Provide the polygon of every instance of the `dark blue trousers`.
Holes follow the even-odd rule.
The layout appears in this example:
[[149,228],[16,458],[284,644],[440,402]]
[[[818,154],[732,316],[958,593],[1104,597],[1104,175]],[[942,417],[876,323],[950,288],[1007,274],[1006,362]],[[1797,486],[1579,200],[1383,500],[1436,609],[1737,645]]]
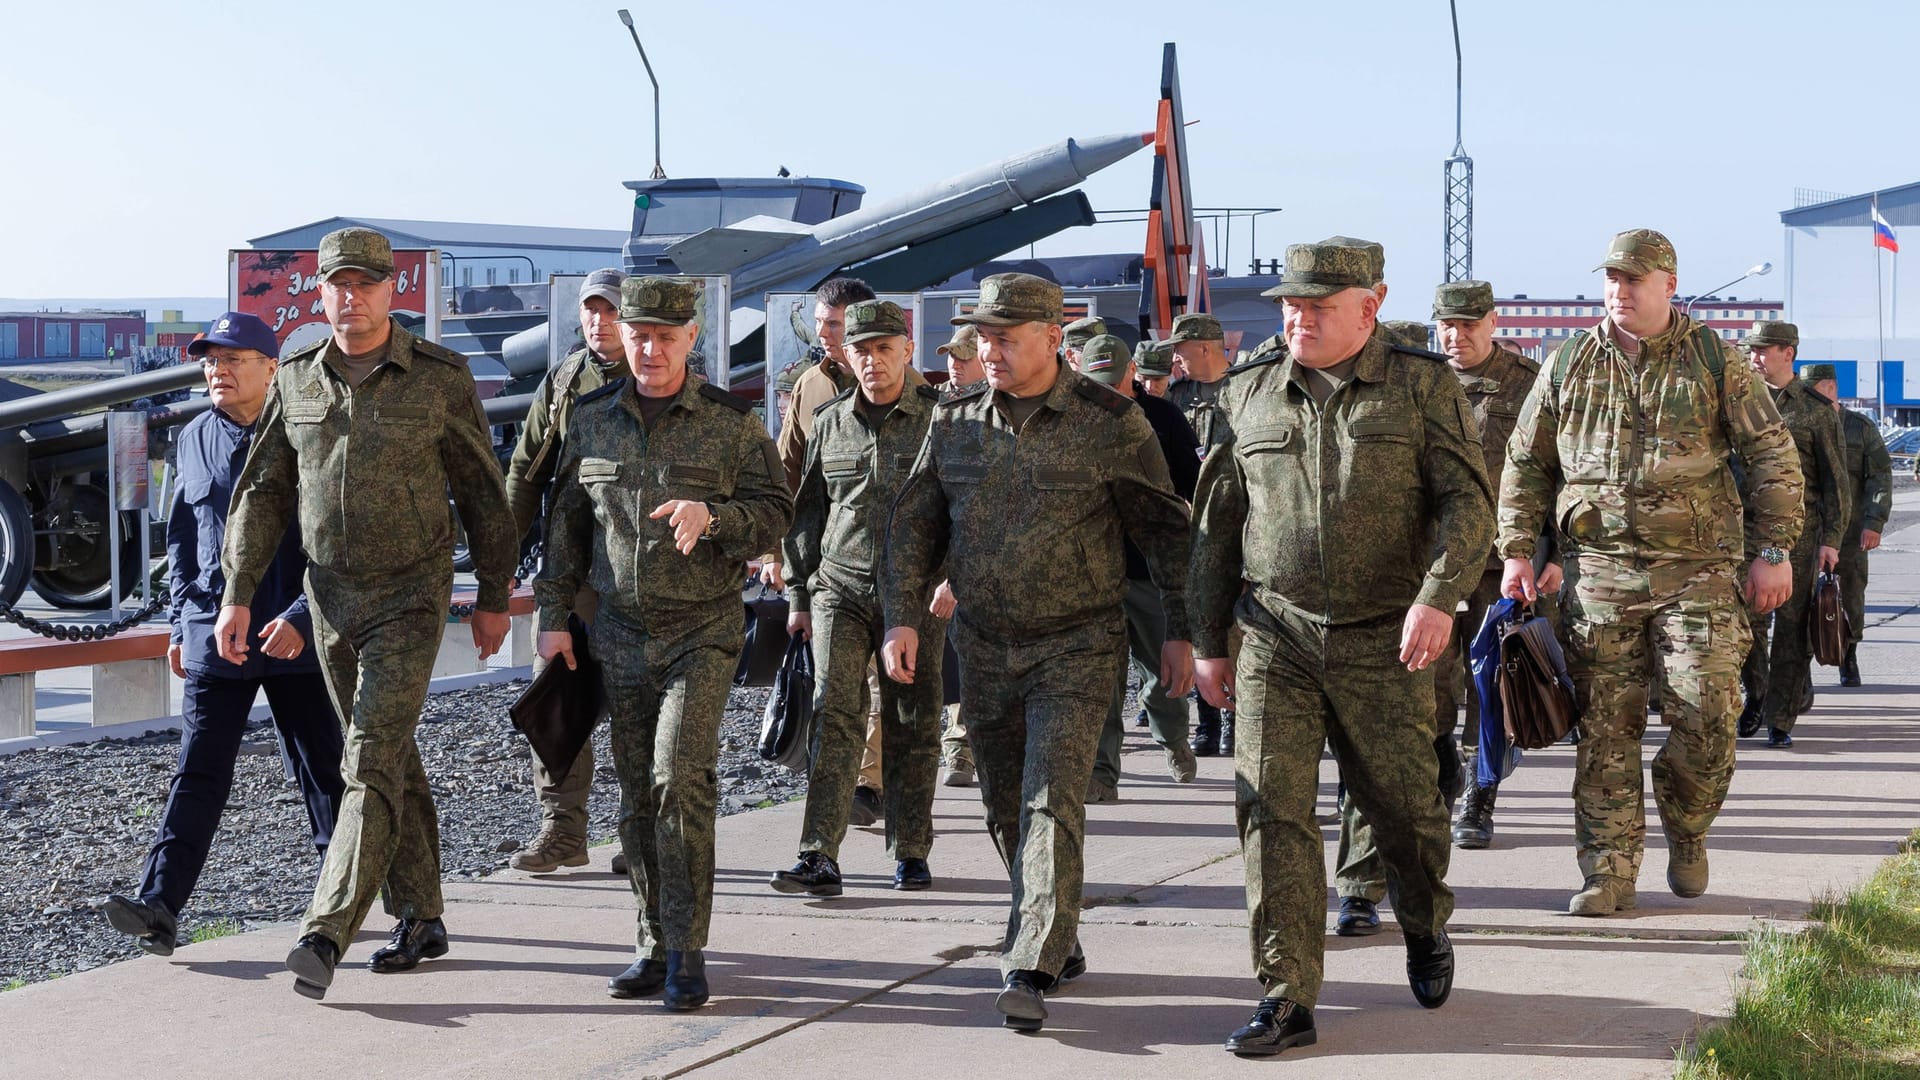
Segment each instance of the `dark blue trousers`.
[[199,878],[232,787],[238,751],[256,693],[264,687],[286,759],[303,794],[315,848],[325,854],[345,789],[339,772],[345,738],[320,673],[286,674],[260,678],[225,678],[189,673],[184,684],[182,745],[159,832],[146,860],[139,896],[149,903],[157,902],[178,916]]

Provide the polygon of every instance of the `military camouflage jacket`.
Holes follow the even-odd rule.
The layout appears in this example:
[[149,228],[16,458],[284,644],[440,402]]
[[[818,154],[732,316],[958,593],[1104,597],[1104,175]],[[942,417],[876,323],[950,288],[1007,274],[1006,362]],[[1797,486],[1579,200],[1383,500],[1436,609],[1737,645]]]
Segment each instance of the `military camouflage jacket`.
[[[1506,460],[1507,445],[1523,404],[1539,371],[1539,365],[1531,359],[1496,345],[1487,360],[1471,371],[1452,369],[1466,395],[1479,428],[1486,472],[1493,492],[1497,495]],[[1490,548],[1488,569],[1498,569],[1503,561]]]
[[[690,372],[673,403],[648,431],[631,379],[620,379],[578,400],[551,501],[544,569],[535,584],[541,630],[562,630],[582,584],[600,594],[600,614],[664,636],[685,619],[704,621],[713,607],[731,604],[736,618],[746,561],[773,546],[791,523],[792,504],[773,442],[745,399],[714,387]],[[684,556],[677,549],[669,519],[649,517],[657,507],[671,500],[705,501],[714,516],[713,534]]]
[[1189,379],[1182,379],[1171,384],[1164,397],[1180,408],[1199,442],[1201,459],[1205,460],[1210,454],[1230,433],[1231,429],[1221,403],[1222,394],[1227,384],[1224,378],[1211,383],[1204,383]]
[[552,479],[577,399],[624,375],[626,368],[623,364],[602,365],[589,350],[583,348],[570,354],[539,383],[506,473],[505,486],[517,534],[523,540],[540,514],[542,500]]
[[1233,606],[1248,582],[1260,603],[1333,626],[1402,616],[1417,602],[1451,614],[1481,579],[1493,532],[1491,493],[1472,411],[1451,370],[1424,351],[1414,352],[1374,336],[1358,352],[1352,379],[1320,407],[1307,390],[1305,371],[1285,353],[1238,367],[1222,397],[1233,427],[1227,442],[1204,463],[1195,503],[1195,541],[1189,584],[1196,656],[1225,657]]
[[1044,403],[1016,433],[993,403],[995,393],[985,383],[941,398],[914,469],[892,509],[881,589],[887,626],[917,626],[943,565],[958,603],[957,618],[986,635],[1007,642],[1028,641],[1074,627],[1117,618],[1127,588],[1122,534],[1142,550],[1164,602],[1168,641],[1188,638],[1185,596],[1189,542],[1187,506],[1173,493],[1163,453],[1148,421],[1132,401],[1057,362],[1060,372]]
[[813,582],[823,579],[838,588],[863,593],[877,592],[877,575],[889,515],[897,495],[912,469],[941,393],[924,383],[904,387],[900,398],[876,430],[860,405],[858,389],[850,389],[817,409],[792,523],[784,544],[791,610],[808,612]]
[[1851,512],[1844,545],[1857,545],[1863,530],[1883,531],[1891,511],[1892,462],[1884,440],[1872,419],[1851,410],[1842,409],[1839,414],[1843,430],[1846,473],[1849,479]]
[[1832,401],[1794,378],[1784,387],[1771,391],[1771,396],[1795,444],[1802,475],[1805,519],[1802,534],[1812,534],[1821,546],[1839,548],[1850,518],[1850,490],[1839,418]]
[[478,581],[477,607],[488,612],[505,612],[518,548],[488,427],[464,356],[415,337],[394,320],[386,360],[354,388],[327,362],[335,347],[330,339],[285,357],[280,365],[248,459],[234,493],[222,563],[227,585],[224,604],[248,604],[289,523],[297,518],[311,563],[340,578],[390,578],[411,575],[450,575],[453,543],[449,490],[465,527]]
[[1615,344],[1605,322],[1570,339],[1558,390],[1550,373],[1536,381],[1510,439],[1500,495],[1498,551],[1505,558],[1533,558],[1540,532],[1555,524],[1569,554],[1587,553],[1633,560],[1739,560],[1743,551],[1742,502],[1727,455],[1736,451],[1745,464],[1758,534],[1770,544],[1791,549],[1804,519],[1800,471],[1792,439],[1757,374],[1715,338],[1710,341],[1723,354],[1721,377],[1715,386],[1692,320],[1675,309],[1670,330],[1642,341],[1639,360],[1629,360]]

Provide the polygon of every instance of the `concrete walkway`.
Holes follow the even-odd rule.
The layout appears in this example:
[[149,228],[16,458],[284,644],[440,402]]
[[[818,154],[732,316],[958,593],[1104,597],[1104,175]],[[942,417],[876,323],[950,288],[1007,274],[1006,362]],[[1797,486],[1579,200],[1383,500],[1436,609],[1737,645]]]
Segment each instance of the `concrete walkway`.
[[[1084,940],[1091,972],[1050,1003],[1046,1031],[1030,1037],[1001,1030],[992,1006],[1007,893],[1004,873],[981,828],[975,790],[944,789],[938,804],[933,892],[894,894],[878,833],[860,829],[845,845],[846,897],[815,902],[772,894],[764,878],[792,861],[800,814],[794,804],[721,821],[708,1008],[685,1016],[604,996],[604,980],[629,962],[634,911],[625,883],[604,873],[612,848],[597,848],[592,868],[538,879],[510,872],[448,889],[453,953],[409,975],[375,976],[360,966],[389,924],[377,914],[321,1005],[297,997],[282,966],[291,926],[217,940],[0,995],[0,1076],[499,1076],[898,1077],[1186,1077],[1240,1074],[1261,1064],[1235,1061],[1218,1047],[1260,992],[1250,976],[1241,868],[1233,835],[1231,762],[1206,758],[1192,786],[1166,782],[1157,753],[1135,739],[1119,804],[1090,809]],[[1315,1077],[1670,1077],[1674,1047],[1731,1006],[1744,934],[1767,921],[1799,926],[1812,896],[1860,881],[1919,823],[1920,529],[1910,529],[1874,558],[1864,689],[1839,690],[1833,669],[1815,669],[1821,696],[1786,753],[1745,740],[1731,796],[1710,837],[1713,891],[1692,902],[1666,892],[1664,843],[1653,824],[1635,916],[1581,921],[1560,914],[1580,881],[1570,850],[1570,747],[1534,753],[1501,792],[1495,848],[1453,854],[1457,988],[1445,1009],[1422,1011],[1407,990],[1398,933],[1357,940],[1329,937],[1318,1047],[1288,1052],[1272,1066]]]

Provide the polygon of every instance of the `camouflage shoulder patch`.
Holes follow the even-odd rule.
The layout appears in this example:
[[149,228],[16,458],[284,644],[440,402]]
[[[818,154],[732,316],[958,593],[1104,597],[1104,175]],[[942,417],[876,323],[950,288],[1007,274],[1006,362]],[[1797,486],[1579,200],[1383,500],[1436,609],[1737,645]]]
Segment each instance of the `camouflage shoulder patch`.
[[990,384],[986,380],[982,380],[970,387],[954,393],[942,395],[938,407],[951,407],[960,403],[972,400],[985,394],[990,388]]
[[702,383],[698,391],[701,396],[744,414],[752,411],[752,403],[748,399],[719,388],[709,383]]
[[822,413],[831,406],[849,399],[856,393],[856,387],[849,387],[815,407],[812,411],[816,416]]
[[1084,377],[1076,383],[1074,389],[1077,394],[1116,415],[1122,415],[1135,405],[1132,399],[1105,385]]
[[937,401],[943,398],[942,393],[932,385],[925,383],[920,383],[915,388],[915,392],[920,396],[927,399]]
[[594,401],[616,395],[624,389],[628,382],[628,378],[621,378],[604,385],[576,398],[576,407],[584,406]]
[[1433,361],[1444,362],[1448,359],[1446,355],[1428,350],[1404,345],[1396,342],[1388,342],[1389,351],[1419,357]]
[[423,355],[450,365],[465,369],[468,365],[468,357],[437,343],[416,337],[412,350],[418,355]]

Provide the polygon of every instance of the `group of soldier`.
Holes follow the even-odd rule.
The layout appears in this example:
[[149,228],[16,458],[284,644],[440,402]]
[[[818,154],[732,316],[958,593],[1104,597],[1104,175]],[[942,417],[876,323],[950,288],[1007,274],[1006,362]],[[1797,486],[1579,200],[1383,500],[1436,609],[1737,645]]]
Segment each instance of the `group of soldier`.
[[[584,345],[543,383],[503,484],[464,362],[390,320],[392,253],[379,233],[347,228],[322,240],[319,264],[333,337],[281,360],[230,504],[215,638],[222,657],[246,659],[252,598],[290,525],[301,528],[315,653],[346,732],[339,816],[289,965],[300,993],[320,998],[378,891],[398,923],[371,968],[399,972],[446,953],[434,808],[414,740],[450,584],[448,490],[466,524],[479,587],[471,625],[482,656],[500,647],[517,546],[545,509],[545,563],[536,581],[541,663],[576,663],[570,620],[587,625],[604,678],[620,799],[619,841],[638,909],[635,958],[608,991],[688,1010],[706,1003],[719,729],[740,644],[740,593],[750,566],[789,592],[789,631],[811,640],[819,672],[807,802],[795,865],[770,879],[780,893],[840,895],[839,849],[850,825],[884,819],[897,890],[929,888],[934,786],[977,778],[988,830],[1012,884],[996,1005],[1007,1028],[1038,1030],[1048,996],[1088,969],[1079,936],[1086,803],[1115,799],[1129,663],[1138,666],[1146,721],[1175,782],[1193,779],[1196,753],[1232,753],[1258,1005],[1226,1049],[1255,1056],[1311,1043],[1323,964],[1325,874],[1316,804],[1323,747],[1342,779],[1339,933],[1378,932],[1377,903],[1391,894],[1415,1000],[1438,1008],[1452,989],[1450,849],[1490,843],[1495,788],[1466,782],[1458,741],[1463,643],[1501,596],[1558,619],[1581,709],[1573,797],[1581,884],[1569,913],[1597,917],[1632,908],[1645,837],[1640,749],[1653,687],[1670,731],[1652,766],[1672,892],[1694,898],[1708,888],[1707,832],[1731,784],[1736,729],[1784,745],[1807,694],[1804,612],[1814,571],[1838,565],[1854,606],[1889,506],[1885,451],[1872,427],[1834,406],[1824,364],[1794,380],[1791,325],[1756,325],[1750,363],[1675,306],[1676,253],[1651,229],[1620,233],[1602,264],[1607,317],[1537,363],[1499,345],[1491,286],[1457,281],[1436,290],[1439,354],[1392,336],[1377,318],[1387,292],[1381,245],[1343,237],[1288,247],[1275,298],[1284,329],[1231,366],[1219,322],[1191,313],[1136,351],[1087,320],[1063,328],[1061,287],[1025,273],[990,276],[941,350],[951,378],[937,390],[917,370],[907,314],[852,278],[823,284],[814,309],[821,359],[794,380],[778,443],[748,403],[692,372],[696,284],[598,271],[580,295]],[[570,768],[535,762],[543,832],[514,865],[539,872],[586,862],[584,797],[593,769],[587,750]],[[959,712],[942,736],[942,669],[959,663]],[[1771,652],[1748,650],[1773,619]],[[1186,694],[1205,703],[1190,734]]]

